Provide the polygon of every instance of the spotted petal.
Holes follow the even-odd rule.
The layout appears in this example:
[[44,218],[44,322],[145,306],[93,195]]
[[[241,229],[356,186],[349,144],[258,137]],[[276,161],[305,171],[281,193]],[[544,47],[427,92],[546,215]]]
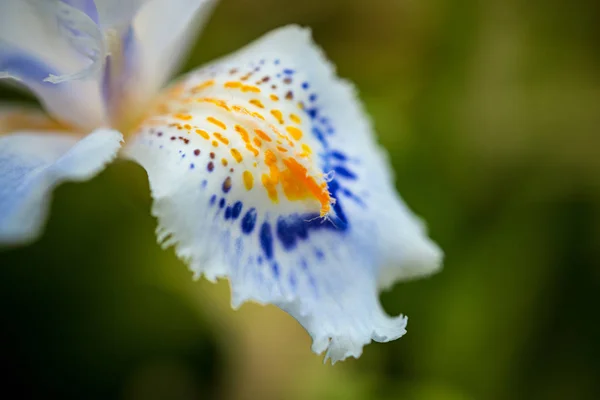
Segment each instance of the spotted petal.
[[226,277],[230,279],[234,308],[247,300],[275,304],[295,317],[313,337],[313,350],[335,361],[360,356],[363,346],[373,340],[383,342],[397,339],[405,333],[406,317],[388,317],[378,302],[378,290],[400,279],[429,274],[440,268],[441,250],[426,237],[424,226],[406,207],[396,193],[384,151],[376,143],[372,130],[351,86],[336,78],[332,67],[312,43],[308,31],[293,26],[276,30],[236,53],[188,75],[170,89],[143,122],[125,152],[147,169],[155,202],[152,210],[159,220],[158,239],[166,245],[175,245],[178,256],[189,262],[192,271],[209,279]]
[[81,181],[89,179],[101,171],[106,164],[114,158],[120,146],[121,134],[115,131],[99,129],[82,138],[64,132],[53,122],[39,114],[29,111],[3,109],[0,113],[0,133],[10,129],[16,129],[13,133],[0,136],[0,245],[21,243],[33,240],[40,233],[48,211],[51,191],[63,181]]

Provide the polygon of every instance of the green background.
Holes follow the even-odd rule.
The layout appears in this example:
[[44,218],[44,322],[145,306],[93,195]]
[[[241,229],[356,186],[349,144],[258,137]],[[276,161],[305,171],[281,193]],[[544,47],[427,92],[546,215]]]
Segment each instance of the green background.
[[[232,51],[273,28],[290,23],[308,25],[342,76],[355,82],[383,143],[390,151],[399,191],[410,206],[427,220],[432,236],[446,252],[444,271],[430,279],[400,284],[381,297],[388,313],[409,315],[408,334],[397,342],[367,345],[362,358],[330,366],[310,352],[310,338],[294,320],[274,307],[244,306],[238,312],[230,311],[227,283],[194,282],[185,265],[156,244],[146,173],[135,164],[119,161],[88,183],[63,185],[55,192],[51,216],[43,238],[30,246],[0,252],[0,300],[3,393],[14,387],[21,398],[157,400],[161,399],[433,399],[600,399],[600,265],[600,137],[600,1],[480,0],[318,0],[289,2],[278,0],[223,0],[194,48],[186,70]],[[0,98],[16,96],[3,88]]]

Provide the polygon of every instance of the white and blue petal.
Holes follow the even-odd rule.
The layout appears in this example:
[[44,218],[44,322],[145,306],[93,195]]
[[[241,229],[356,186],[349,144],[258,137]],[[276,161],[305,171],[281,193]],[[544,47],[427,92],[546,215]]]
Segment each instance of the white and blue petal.
[[113,130],[99,129],[82,138],[63,131],[53,122],[34,112],[11,109],[3,109],[0,113],[0,134],[9,130],[13,133],[0,135],[0,245],[25,243],[35,239],[41,233],[48,211],[52,189],[61,183],[67,181],[83,181],[91,178],[101,171],[116,155],[122,139],[121,134]]
[[313,350],[335,361],[360,356],[363,346],[372,340],[384,342],[396,339],[405,333],[406,317],[388,317],[379,304],[378,291],[397,280],[430,274],[441,267],[442,252],[426,235],[425,228],[397,196],[385,154],[376,142],[370,125],[350,85],[336,78],[332,67],[312,42],[308,31],[293,26],[276,30],[236,53],[192,73],[168,90],[146,117],[125,149],[127,156],[140,163],[148,172],[154,203],[153,212],[159,219],[158,237],[164,245],[174,245],[178,254],[198,276],[203,274],[209,279],[227,277],[230,281],[234,308],[246,301],[275,304],[296,318],[313,337]]
[[76,8],[66,2],[57,0],[3,0],[0,4],[0,78],[10,78],[29,88],[40,100],[49,113],[64,123],[84,129],[90,129],[101,124],[106,118],[106,110],[101,88],[102,73],[106,51],[103,35],[97,25],[82,9],[89,12],[81,3]]

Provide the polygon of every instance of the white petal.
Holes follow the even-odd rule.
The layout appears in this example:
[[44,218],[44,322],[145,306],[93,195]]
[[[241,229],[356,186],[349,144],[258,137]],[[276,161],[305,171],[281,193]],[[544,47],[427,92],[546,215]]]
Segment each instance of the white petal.
[[[48,211],[51,193],[56,186],[65,181],[82,181],[90,179],[101,171],[115,156],[119,148],[122,137],[118,131],[100,129],[95,131],[83,138],[78,137],[58,131],[28,131],[24,130],[0,137],[0,244],[18,244],[32,241],[41,233]],[[40,117],[33,117],[37,120],[36,125],[42,129]],[[7,116],[4,112],[0,119]]]
[[296,27],[287,27],[273,32],[234,54],[190,75],[170,90],[142,124],[135,140],[126,147],[127,154],[147,169],[155,202],[153,211],[159,220],[158,238],[166,245],[175,245],[178,256],[188,261],[192,270],[211,279],[224,276],[230,278],[234,307],[248,300],[276,304],[297,319],[313,337],[313,350],[335,361],[361,354],[363,345],[373,341],[392,341],[405,333],[406,317],[387,317],[378,302],[378,289],[397,279],[431,273],[441,265],[441,252],[426,236],[424,227],[396,195],[385,154],[375,141],[370,125],[350,86],[336,78],[332,68],[311,41],[309,32]]
[[92,19],[81,11],[63,2],[55,0],[3,0],[0,4],[0,78],[11,78],[17,80],[35,93],[49,112],[59,120],[82,128],[86,128],[99,125],[105,118],[105,109],[100,86],[101,74],[105,53],[104,43],[102,34]]

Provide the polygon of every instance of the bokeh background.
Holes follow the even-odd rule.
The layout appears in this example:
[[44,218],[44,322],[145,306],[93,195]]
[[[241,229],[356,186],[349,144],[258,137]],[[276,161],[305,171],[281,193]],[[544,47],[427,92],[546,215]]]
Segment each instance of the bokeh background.
[[[189,69],[232,51],[273,28],[293,22],[313,27],[315,39],[338,66],[339,75],[355,81],[382,141],[391,154],[398,189],[410,206],[428,221],[431,235],[446,252],[445,270],[430,279],[400,284],[381,297],[389,314],[406,313],[410,318],[407,335],[394,343],[367,345],[362,358],[330,366],[310,352],[310,338],[294,320],[274,307],[246,305],[236,312],[230,310],[228,283],[195,282],[184,264],[156,245],[145,171],[133,164],[119,161],[89,183],[63,185],[56,191],[47,231],[34,245],[0,251],[0,335],[3,394],[14,388],[19,398],[158,400],[217,399],[357,399],[455,400],[462,399],[600,399],[600,251],[600,22],[600,1],[484,0],[308,0],[291,2],[280,0],[222,0],[184,69]],[[1,99],[20,97],[18,93],[2,88]]]

